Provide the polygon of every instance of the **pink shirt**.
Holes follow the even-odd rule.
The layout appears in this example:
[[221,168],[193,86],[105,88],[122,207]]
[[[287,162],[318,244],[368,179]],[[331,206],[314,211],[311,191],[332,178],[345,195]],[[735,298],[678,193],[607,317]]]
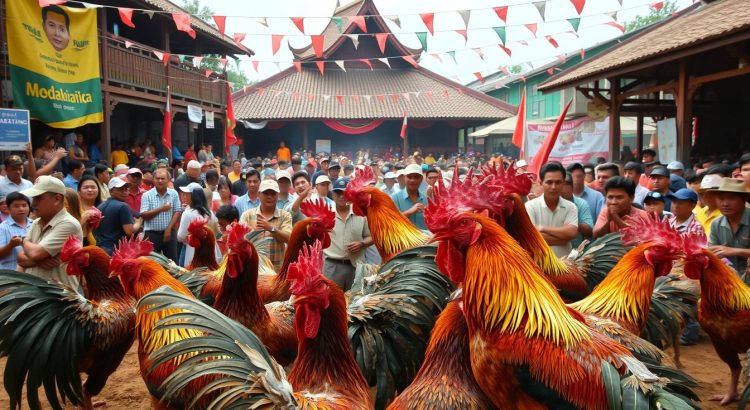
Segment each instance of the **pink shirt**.
[[[609,216],[608,208],[605,206],[601,211],[597,220],[595,224],[594,231],[599,229],[604,226],[608,222]],[[626,222],[628,218],[636,217],[640,215],[642,216],[646,216],[649,214],[645,211],[637,208],[632,205],[630,212],[623,218]],[[609,232],[611,233],[620,231],[620,229],[614,221],[609,221]]]

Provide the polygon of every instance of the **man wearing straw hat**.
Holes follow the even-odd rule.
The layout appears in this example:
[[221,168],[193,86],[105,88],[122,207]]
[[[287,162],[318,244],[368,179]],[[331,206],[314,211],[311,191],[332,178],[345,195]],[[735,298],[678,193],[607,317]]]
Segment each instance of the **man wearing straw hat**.
[[717,204],[722,216],[712,222],[709,240],[709,249],[718,256],[722,258],[727,258],[738,273],[748,283],[748,275],[745,275],[747,268],[747,260],[750,256],[750,208],[746,208],[745,204],[750,197],[750,193],[741,179],[723,178],[718,188],[714,190],[716,194]]

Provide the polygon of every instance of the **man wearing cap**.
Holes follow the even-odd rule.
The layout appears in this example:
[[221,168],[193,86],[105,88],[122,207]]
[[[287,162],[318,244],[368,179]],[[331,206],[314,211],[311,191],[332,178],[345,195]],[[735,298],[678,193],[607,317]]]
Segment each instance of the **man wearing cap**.
[[141,186],[143,175],[142,171],[138,168],[130,168],[127,173],[127,178],[128,186],[125,201],[134,217],[138,217],[140,213],[142,198],[145,191]]
[[647,188],[639,183],[640,181],[641,175],[643,175],[643,167],[639,162],[630,161],[625,164],[623,169],[624,171],[624,177],[633,181],[636,185],[634,200],[633,202],[637,204],[643,204],[646,196],[649,192]]
[[130,183],[120,178],[111,178],[108,184],[111,197],[97,207],[101,211],[103,222],[93,232],[98,246],[104,250],[107,254],[112,255],[114,248],[122,238],[135,234],[141,229],[141,218],[134,220],[132,212],[130,208],[126,203]]
[[684,178],[684,165],[679,161],[672,161],[667,165],[667,169],[670,174],[669,176],[670,180],[669,187],[670,191],[676,192],[680,189],[687,188],[686,182]]
[[667,219],[671,217],[672,213],[664,210],[665,204],[665,198],[661,193],[653,191],[649,191],[644,199],[643,205],[643,209],[647,212],[654,214],[661,220]]
[[280,191],[278,197],[277,207],[280,209],[284,209],[296,200],[296,196],[294,193],[290,193],[291,186],[292,184],[291,180],[291,176],[287,170],[281,170],[276,171],[276,180],[279,186]]
[[587,186],[585,179],[586,177],[584,166],[579,163],[574,163],[568,166],[567,171],[571,176],[572,180],[573,195],[578,198],[586,201],[592,220],[596,221],[600,212],[604,206],[604,197],[600,192]]
[[340,177],[341,167],[341,166],[338,162],[334,161],[332,161],[329,166],[327,174],[332,184]]
[[6,175],[0,178],[0,196],[6,197],[12,192],[17,192],[29,189],[33,186],[32,182],[23,178],[23,160],[17,155],[10,155],[4,161]]
[[698,194],[687,188],[683,188],[667,196],[672,201],[672,215],[669,219],[670,225],[676,230],[681,233],[687,233],[704,234],[702,226],[695,217],[693,211],[698,201]]
[[392,195],[391,197],[403,215],[407,217],[415,227],[421,230],[428,230],[424,221],[424,209],[427,205],[427,195],[419,189],[423,179],[422,171],[420,166],[416,164],[410,164],[402,171],[406,180],[406,185],[404,189]]
[[186,186],[191,183],[197,183],[202,186],[205,186],[203,182],[200,178],[201,170],[202,167],[200,162],[194,160],[190,160],[187,165],[186,172],[174,179],[174,188],[177,189],[181,187]]
[[44,175],[37,178],[36,184],[20,193],[32,199],[32,203],[37,219],[33,222],[23,243],[23,250],[17,254],[18,265],[26,272],[47,279],[53,279],[78,290],[78,280],[76,276],[66,274],[66,264],[60,262],[59,255],[66,240],[73,235],[82,240],[82,229],[80,223],[66,211],[64,204],[65,185],[60,180],[54,177]]
[[328,176],[329,167],[330,163],[330,158],[326,155],[321,158],[318,162],[320,168],[312,174],[311,180],[314,186],[316,180],[319,175],[324,175]]
[[246,193],[238,197],[234,205],[238,210],[241,216],[246,210],[257,208],[262,203],[259,194],[259,187],[261,182],[259,173],[257,170],[250,168],[245,174],[245,181]]
[[383,181],[383,185],[381,189],[383,192],[390,196],[392,196],[399,191],[398,187],[396,184],[396,173],[388,171],[384,174]]
[[344,177],[337,179],[333,186],[333,196],[335,204],[335,225],[330,234],[331,240],[330,246],[324,250],[324,259],[323,274],[336,283],[345,291],[349,290],[352,286],[357,262],[364,261],[366,248],[372,244],[367,219],[363,217],[354,215],[351,209],[351,205],[344,196],[344,192],[349,182],[349,178]]
[[173,231],[178,226],[182,210],[179,195],[176,190],[168,188],[169,174],[166,169],[160,168],[154,172],[154,187],[143,194],[141,201],[140,214],[143,219],[144,235],[154,244],[154,252],[161,252],[168,258],[176,261],[178,257],[176,236]]
[[750,208],[746,208],[746,202],[750,197],[750,192],[746,189],[743,180],[728,178],[723,178],[718,188],[714,190],[717,198],[717,204],[722,216],[713,221],[708,242],[710,250],[719,257],[728,259],[737,273],[744,278],[745,283],[750,283],[750,275],[746,275],[747,267],[747,260],[750,255]]
[[277,208],[277,201],[280,190],[277,182],[271,179],[267,179],[260,182],[259,193],[260,205],[256,208],[250,209],[241,214],[240,222],[248,226],[252,229],[263,231],[260,237],[271,237],[272,241],[269,247],[269,258],[273,264],[276,271],[279,271],[283,263],[283,259],[286,247],[292,228],[292,219],[289,213],[281,209]]
[[718,207],[715,190],[720,186],[722,178],[719,174],[709,174],[704,176],[700,184],[700,188],[698,191],[701,202],[704,206],[694,211],[696,218],[703,228],[707,236],[710,236],[712,222],[720,217],[721,213]]
[[329,198],[330,189],[331,185],[331,181],[327,175],[321,174],[315,177],[313,182],[315,188],[315,192],[310,195],[310,199],[314,199],[319,198],[326,202],[332,209],[336,205],[331,198]]
[[669,171],[665,167],[661,166],[657,166],[652,169],[649,175],[649,179],[653,186],[653,190],[662,194],[665,198],[665,210],[671,211],[671,200],[669,196],[672,193],[669,189]]

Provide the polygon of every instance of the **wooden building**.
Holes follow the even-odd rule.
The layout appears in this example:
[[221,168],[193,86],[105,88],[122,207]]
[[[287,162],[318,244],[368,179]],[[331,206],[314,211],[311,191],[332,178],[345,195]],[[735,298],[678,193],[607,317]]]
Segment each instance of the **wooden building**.
[[[334,17],[361,16],[366,32],[349,19],[341,19],[347,23],[340,32],[334,21],[330,22],[323,32],[322,57],[316,57],[315,49],[311,46],[293,51],[299,63],[233,96],[236,119],[262,124],[262,129],[235,129],[237,135],[243,137],[247,156],[262,155],[274,151],[282,139],[294,150],[305,149],[319,151],[352,152],[364,147],[379,151],[391,149],[406,152],[419,148],[426,152],[453,152],[466,146],[466,138],[458,139],[469,128],[494,122],[515,115],[515,107],[470,89],[416,65],[422,50],[408,48],[396,39],[371,0],[361,0],[337,9]],[[407,119],[407,137],[403,140],[399,137],[405,115]]]

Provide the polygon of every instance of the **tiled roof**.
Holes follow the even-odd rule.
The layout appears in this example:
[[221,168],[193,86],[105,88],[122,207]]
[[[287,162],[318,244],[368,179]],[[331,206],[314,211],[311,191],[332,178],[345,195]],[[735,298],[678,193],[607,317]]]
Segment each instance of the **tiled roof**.
[[[422,119],[472,119],[497,121],[515,115],[516,107],[450,81],[424,68],[380,70],[352,69],[347,71],[331,70],[322,75],[316,69],[302,69],[300,73],[291,68],[234,96],[234,108],[237,119],[252,120],[331,119],[401,119],[406,111],[409,118]],[[397,94],[398,102],[394,105],[392,96]],[[337,99],[336,95],[344,96],[341,104]],[[377,98],[378,94],[385,97],[382,102]],[[424,94],[432,92],[432,99]],[[410,93],[408,101],[403,93]],[[358,103],[353,96],[360,96]],[[371,96],[368,103],[366,95]],[[309,95],[315,95],[311,101]]]
[[579,84],[595,78],[602,77],[606,72],[632,64],[646,62],[650,59],[672,52],[683,50],[731,33],[750,29],[750,2],[746,0],[718,0],[672,18],[668,21],[642,33],[605,52],[554,77],[539,86],[539,90],[552,90]]

